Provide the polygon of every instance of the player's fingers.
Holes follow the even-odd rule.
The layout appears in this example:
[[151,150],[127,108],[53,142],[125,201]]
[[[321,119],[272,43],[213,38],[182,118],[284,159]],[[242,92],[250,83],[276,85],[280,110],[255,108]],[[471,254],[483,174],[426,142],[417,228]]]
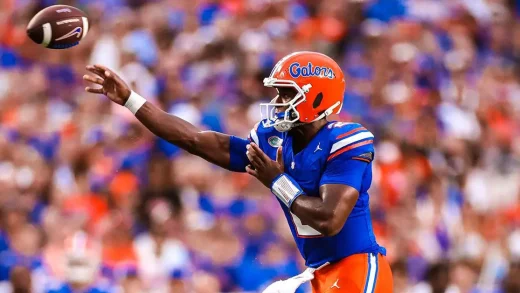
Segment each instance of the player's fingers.
[[249,149],[251,150],[246,151],[246,155],[248,158],[251,164],[256,168],[260,167],[261,163],[262,163],[256,155],[253,150]]
[[265,163],[258,155],[254,150],[250,149],[246,154],[248,155],[248,158],[251,164],[256,170],[260,170],[263,169],[266,164]]
[[251,175],[255,177],[258,177],[258,174],[256,170],[252,169],[251,165],[247,165],[249,166],[246,166],[246,172]]
[[104,94],[104,92],[103,88],[98,88],[86,87],[85,90],[86,91],[90,93],[99,94]]
[[96,64],[95,63],[94,67],[97,71],[101,73],[100,76],[104,77],[104,78],[116,81],[116,74],[115,74],[107,67],[102,65]]
[[106,70],[104,71],[104,75],[106,79],[111,81],[117,84],[118,81],[117,80],[116,75],[111,72],[112,71]]
[[281,145],[277,150],[277,152],[276,161],[282,166],[284,165],[283,156],[283,151]]
[[102,72],[109,71],[111,70],[105,66],[99,64],[95,64],[94,67],[95,68],[100,71]]
[[85,80],[96,84],[103,85],[104,81],[102,78],[88,75],[84,75],[83,78]]
[[89,65],[85,68],[89,71],[93,73],[102,77],[104,76],[104,71],[102,70],[100,70],[95,67],[91,65]]
[[116,84],[122,85],[124,83],[117,74],[113,73],[111,70],[104,66],[99,65],[95,65],[100,71],[101,69],[103,73],[102,76],[109,80],[113,81]]
[[251,145],[252,150],[256,153],[260,160],[264,162],[265,163],[266,163],[271,160],[270,159],[260,148],[259,146],[254,143],[249,144]]
[[260,162],[262,161],[261,159],[261,155],[264,153],[260,151],[260,152],[251,145],[247,145],[246,148],[247,149],[249,154],[255,158]]

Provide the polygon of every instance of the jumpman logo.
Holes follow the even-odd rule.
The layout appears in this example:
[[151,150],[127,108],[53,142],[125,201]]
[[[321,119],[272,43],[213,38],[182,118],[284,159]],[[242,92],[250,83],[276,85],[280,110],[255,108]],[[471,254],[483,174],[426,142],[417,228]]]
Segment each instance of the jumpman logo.
[[320,150],[322,150],[320,147],[321,142],[320,142],[314,152],[314,153]]
[[337,279],[333,285],[331,286],[331,290],[332,288],[336,288],[340,289],[339,284],[338,286],[339,279]]

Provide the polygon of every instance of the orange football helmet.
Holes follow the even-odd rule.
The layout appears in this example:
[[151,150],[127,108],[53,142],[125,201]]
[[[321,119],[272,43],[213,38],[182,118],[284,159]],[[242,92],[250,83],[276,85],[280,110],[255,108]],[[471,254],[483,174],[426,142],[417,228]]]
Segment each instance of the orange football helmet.
[[[269,77],[264,79],[264,86],[269,87],[290,87],[296,89],[297,93],[293,99],[285,103],[280,103],[277,96],[269,103],[261,103],[261,112],[263,120],[264,127],[269,127],[274,126],[278,131],[285,132],[299,125],[316,121],[334,113],[339,113],[342,107],[345,88],[345,81],[343,73],[340,67],[332,58],[320,53],[303,51],[290,54],[282,58],[274,67]],[[286,108],[283,112],[277,113],[275,109],[278,107]]]

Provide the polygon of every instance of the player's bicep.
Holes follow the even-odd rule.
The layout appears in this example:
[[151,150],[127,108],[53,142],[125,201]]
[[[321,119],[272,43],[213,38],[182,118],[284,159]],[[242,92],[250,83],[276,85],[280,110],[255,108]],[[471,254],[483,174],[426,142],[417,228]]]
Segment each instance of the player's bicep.
[[320,196],[323,201],[323,207],[326,215],[326,219],[322,227],[325,235],[332,236],[340,232],[356,203],[359,197],[359,192],[354,188],[345,184],[327,184],[320,185]]
[[354,188],[359,192],[361,189],[364,173],[369,163],[361,161],[358,160],[350,159],[342,162],[333,162],[327,166],[326,170],[320,182],[320,185],[329,184],[342,184],[350,186]]
[[320,195],[324,201],[324,205],[332,211],[328,226],[328,230],[334,235],[341,230],[357,201],[361,192],[369,186],[363,186],[365,174],[369,164],[363,157],[357,156],[352,156],[349,154],[342,154],[328,161],[325,171],[320,181]]
[[331,156],[327,162],[325,170],[320,182],[320,185],[329,184],[342,184],[350,186],[360,192],[362,188],[363,180],[367,168],[370,168],[370,164],[373,158],[373,149],[371,145],[367,145],[366,147],[361,147],[357,149],[339,154],[336,156]]

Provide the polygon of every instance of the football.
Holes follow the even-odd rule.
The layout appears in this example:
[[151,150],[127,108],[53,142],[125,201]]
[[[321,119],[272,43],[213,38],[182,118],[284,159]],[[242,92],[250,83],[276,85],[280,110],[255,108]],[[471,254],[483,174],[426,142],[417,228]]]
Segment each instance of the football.
[[89,22],[86,14],[81,10],[71,6],[63,5],[55,5],[46,8],[37,13],[31,20],[27,27],[27,33],[30,39],[39,44],[47,48],[56,49],[65,49],[75,46],[87,35],[89,28]]

